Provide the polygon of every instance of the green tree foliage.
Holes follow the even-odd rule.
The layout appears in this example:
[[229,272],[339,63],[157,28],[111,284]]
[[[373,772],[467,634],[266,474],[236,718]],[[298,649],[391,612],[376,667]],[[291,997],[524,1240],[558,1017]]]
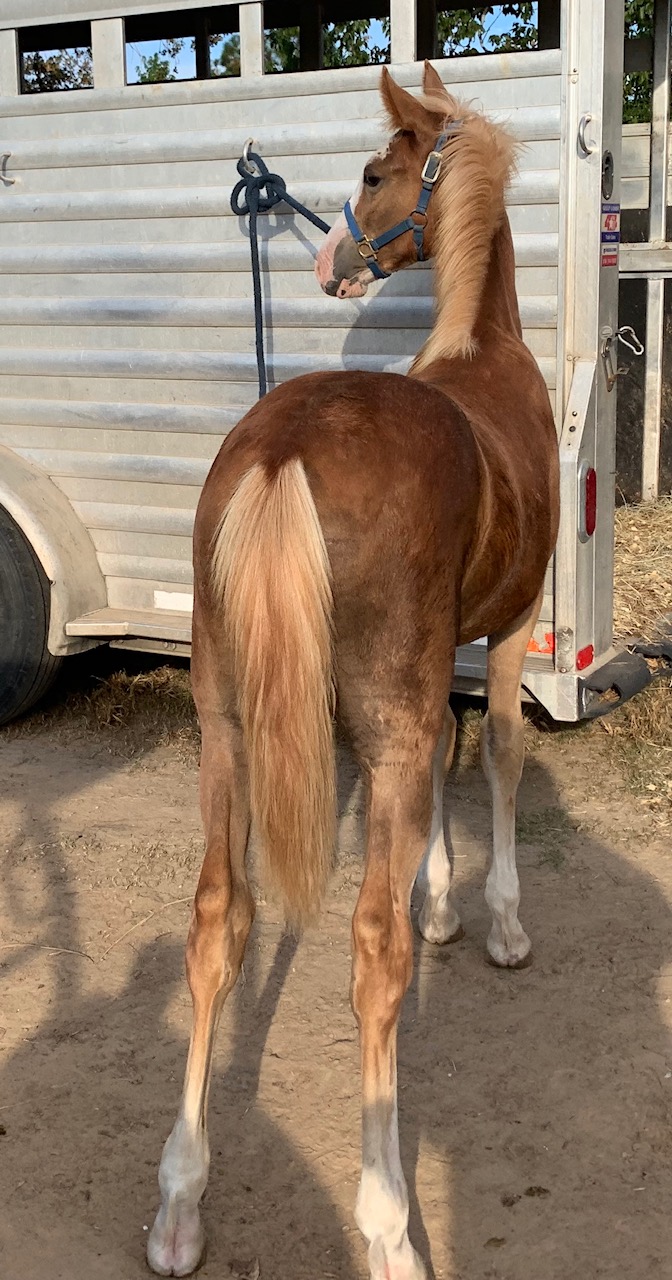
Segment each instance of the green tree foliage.
[[300,70],[299,51],[299,27],[288,27],[269,30],[264,33],[264,67],[266,74],[281,72],[291,72]]
[[[506,52],[537,48],[536,5],[529,0],[525,2],[485,5],[472,9],[459,8],[441,11],[438,15],[438,46],[445,56],[473,55],[485,52]],[[506,31],[498,32],[494,29],[497,21],[502,15],[510,20]]]
[[149,55],[141,55],[137,79],[137,83],[151,83],[173,81],[177,80],[179,75],[177,61],[186,41],[180,38],[162,40],[160,49]]
[[[627,72],[624,77],[623,123],[649,122],[651,117],[652,72]],[[625,38],[653,37],[653,0],[625,0]]]
[[[238,34],[233,34],[225,38],[221,49],[216,56],[211,56],[211,75],[216,76],[240,76],[240,38]],[[219,37],[210,37],[211,49],[219,43]]]
[[370,20],[363,19],[340,23],[328,23],[324,30],[324,67],[331,68],[372,64],[380,64],[390,61],[390,26],[389,19],[383,19],[381,24],[382,28],[383,44],[377,45],[370,38]]
[[141,55],[141,65],[138,71],[137,83],[151,83],[173,81],[177,79],[177,72],[168,59],[161,57],[159,51],[147,56]]
[[23,53],[21,70],[24,92],[35,93],[93,87],[93,75],[91,47],[83,47],[41,52]]

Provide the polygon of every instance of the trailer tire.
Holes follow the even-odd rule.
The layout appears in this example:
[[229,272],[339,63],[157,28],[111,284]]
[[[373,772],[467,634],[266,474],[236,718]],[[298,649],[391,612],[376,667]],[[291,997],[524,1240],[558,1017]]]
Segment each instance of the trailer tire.
[[50,586],[42,567],[21,530],[4,509],[0,507],[0,726],[26,712],[44,695],[57,675],[62,659],[51,654],[47,648],[50,608]]

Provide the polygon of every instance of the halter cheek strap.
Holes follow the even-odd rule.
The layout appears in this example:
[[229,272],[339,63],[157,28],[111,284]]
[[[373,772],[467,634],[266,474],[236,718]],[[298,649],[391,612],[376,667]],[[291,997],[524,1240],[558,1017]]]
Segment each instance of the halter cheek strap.
[[434,148],[427,157],[421,176],[422,187],[413,213],[390,229],[371,239],[364,234],[356,219],[349,199],[344,206],[344,212],[349,229],[356,243],[358,252],[376,279],[389,278],[390,273],[383,270],[379,265],[377,259],[377,251],[409,230],[412,230],[418,261],[424,261],[424,232],[426,225],[427,209],[432,192],[439,176],[443,148],[449,136],[457,131],[462,123],[460,119],[451,123],[439,136]]

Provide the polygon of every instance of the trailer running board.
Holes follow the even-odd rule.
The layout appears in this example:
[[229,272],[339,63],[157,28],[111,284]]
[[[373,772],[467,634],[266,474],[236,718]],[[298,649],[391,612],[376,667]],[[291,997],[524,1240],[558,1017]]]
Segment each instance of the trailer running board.
[[71,636],[86,637],[117,648],[130,649],[169,655],[189,657],[191,647],[191,613],[185,611],[153,610],[125,610],[106,607],[77,618],[66,625],[66,633]]
[[[615,710],[659,676],[672,676],[672,615],[662,619],[656,628],[657,640],[652,643],[636,636],[625,642],[626,647],[616,652],[612,649],[606,661],[575,681],[578,688],[578,717],[574,711],[573,719],[592,719]],[[83,637],[118,648],[143,651],[169,656],[189,657],[191,650],[191,613],[186,611],[154,610],[125,610],[106,607],[82,616],[67,624],[66,631],[69,636]],[[484,643],[475,643],[457,648],[453,690],[482,697],[486,690],[487,647]],[[528,654],[524,665],[522,695],[525,700],[545,702],[536,696],[535,677],[556,678],[551,655]]]

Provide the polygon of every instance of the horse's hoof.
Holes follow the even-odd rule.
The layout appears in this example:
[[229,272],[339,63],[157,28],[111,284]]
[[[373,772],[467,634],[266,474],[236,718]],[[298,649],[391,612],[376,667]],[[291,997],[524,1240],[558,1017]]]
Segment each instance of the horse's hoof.
[[521,955],[516,952],[507,953],[502,949],[501,954],[498,950],[496,955],[488,948],[487,957],[488,963],[492,966],[499,969],[520,970],[525,969],[531,966],[533,962],[533,955],[531,947]]
[[466,934],[454,908],[447,918],[442,919],[438,913],[433,914],[426,901],[419,914],[418,921],[418,929],[424,940],[435,945],[448,945],[460,941]]
[[158,1213],[147,1244],[147,1261],[150,1269],[160,1276],[184,1277],[190,1275],[203,1263],[205,1255],[205,1237],[198,1212],[194,1215],[193,1211],[173,1225],[168,1225],[162,1208]]

